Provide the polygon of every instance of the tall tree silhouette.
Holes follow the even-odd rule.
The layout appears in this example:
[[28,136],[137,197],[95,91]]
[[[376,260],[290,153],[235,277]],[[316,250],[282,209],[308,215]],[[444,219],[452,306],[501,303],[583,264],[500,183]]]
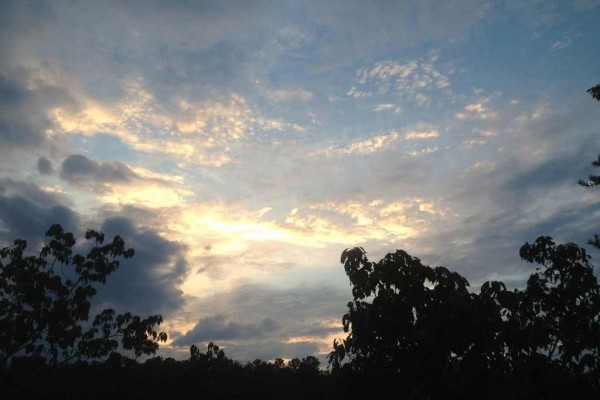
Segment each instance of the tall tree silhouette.
[[103,358],[118,349],[120,344],[123,349],[133,351],[136,356],[155,353],[161,341],[166,341],[167,335],[163,332],[158,332],[153,328],[162,322],[162,317],[158,315],[141,318],[130,313],[118,314],[112,309],[105,309],[94,318],[91,324],[87,322],[91,306],[90,300],[96,293],[95,285],[105,283],[110,274],[119,268],[121,260],[134,256],[134,250],[126,248],[123,240],[116,235],[110,243],[104,243],[104,234],[91,230],[86,231],[85,239],[93,245],[86,256],[72,253],[76,242],[72,233],[64,232],[60,225],[52,225],[46,234],[50,239],[37,256],[25,256],[27,245],[24,240],[14,240],[14,246],[0,249],[0,363],[5,366],[16,356],[24,356],[41,359],[52,365],[73,361]]

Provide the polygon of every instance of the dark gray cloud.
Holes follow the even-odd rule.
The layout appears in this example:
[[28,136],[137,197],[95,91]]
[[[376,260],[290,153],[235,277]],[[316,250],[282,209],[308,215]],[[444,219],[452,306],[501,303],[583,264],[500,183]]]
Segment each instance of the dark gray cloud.
[[200,319],[193,329],[176,338],[175,346],[183,347],[195,344],[202,348],[202,344],[210,340],[225,348],[226,354],[231,358],[242,361],[250,361],[256,358],[266,360],[278,357],[291,358],[317,354],[324,351],[322,340],[337,333],[339,338],[345,337],[341,324],[342,317],[346,310],[346,305],[351,298],[351,288],[344,285],[345,290],[336,286],[312,285],[302,285],[286,288],[255,284],[245,284],[227,293],[220,293],[201,299],[190,299],[186,307],[188,314],[193,314],[196,309],[199,314],[210,308],[214,313]]
[[82,155],[75,154],[69,156],[62,161],[60,172],[60,177],[68,182],[76,184],[82,183],[97,184],[119,182],[127,182],[132,180],[138,178],[137,174],[124,164],[116,161],[99,162]]
[[13,181],[6,179],[0,182],[0,218],[1,224],[0,237],[5,243],[17,238],[28,240],[34,246],[38,245],[44,237],[46,231],[53,224],[59,223],[67,230],[73,232],[80,232],[80,216],[71,209],[67,201],[61,196],[43,191],[34,184]]
[[42,175],[51,175],[54,173],[54,169],[51,161],[45,157],[40,157],[37,162],[37,171]]
[[107,280],[107,284],[98,290],[98,302],[104,306],[110,306],[122,311],[130,311],[141,314],[162,314],[166,319],[166,313],[176,310],[184,304],[183,293],[178,288],[184,279],[187,268],[187,264],[183,253],[184,247],[177,243],[163,238],[150,228],[137,226],[132,219],[122,216],[106,218],[100,229],[109,239],[118,234],[124,239],[126,246],[135,249],[134,257],[123,262],[120,268]]
[[14,150],[15,148],[28,149],[39,147],[48,143],[44,131],[52,127],[52,123],[47,116],[47,109],[51,107],[70,107],[74,105],[73,100],[63,88],[37,83],[35,88],[28,88],[25,82],[32,79],[31,74],[26,70],[21,70],[17,73],[5,74],[0,69],[0,150]]
[[574,153],[562,155],[558,157],[545,160],[538,164],[525,169],[511,177],[500,190],[505,190],[509,193],[521,192],[526,193],[537,192],[557,187],[566,183],[571,183],[574,189],[578,177],[586,177],[589,170],[587,167],[588,161],[581,158],[582,151],[575,151]]
[[445,266],[460,273],[469,279],[475,291],[488,279],[501,280],[513,287],[522,287],[535,267],[521,261],[519,257],[519,248],[527,241],[531,242],[541,235],[553,236],[557,242],[573,242],[584,246],[590,236],[598,230],[592,217],[600,211],[600,197],[594,200],[585,189],[576,184],[577,179],[586,176],[587,160],[581,159],[585,149],[576,143],[569,148],[565,146],[563,155],[554,156],[554,152],[536,163],[526,162],[518,157],[509,157],[500,161],[494,170],[475,174],[466,174],[464,178],[455,182],[455,188],[448,187],[446,202],[460,217],[451,218],[438,224],[425,238],[408,241],[402,245],[405,250],[431,264]]
[[[80,215],[71,209],[69,203],[59,194],[45,192],[34,184],[5,179],[0,181],[0,239],[2,247],[10,245],[14,239],[26,239],[32,252],[45,241],[45,233],[52,224],[60,224],[66,231],[73,232],[80,240],[85,229],[95,229],[105,233],[107,241],[117,234],[124,238],[127,247],[135,248],[135,256],[131,259],[123,261],[122,265],[107,281],[105,285],[98,287],[98,293],[93,302],[93,306],[98,310],[112,306],[120,312],[130,311],[141,315],[160,314],[167,318],[166,313],[177,309],[184,304],[183,294],[178,288],[185,276],[187,268],[182,245],[165,239],[150,229],[137,227],[131,219],[121,216],[108,217],[102,224],[94,226],[91,222],[82,223]],[[85,253],[87,247],[84,241],[80,241],[78,250]],[[120,212],[128,213],[127,209]]]
[[264,338],[268,336],[273,332],[279,330],[280,326],[277,322],[270,318],[264,318],[256,323],[248,323],[238,322],[223,314],[217,314],[215,315],[200,319],[194,327],[184,335],[178,338],[174,343],[175,346],[190,345],[196,343],[208,341],[218,342],[236,339],[247,339]]
[[121,77],[142,74],[151,91],[160,93],[166,104],[172,96],[203,97],[212,87],[213,93],[235,82],[239,83],[248,54],[255,51],[255,47],[269,37],[267,33],[275,20],[274,10],[283,10],[278,6],[268,6],[259,1],[237,1],[224,3],[219,1],[185,2],[167,3],[160,1],[143,2],[133,1],[108,7],[100,3],[88,3],[84,6],[61,1],[39,1],[34,8],[19,2],[3,2],[0,17],[5,24],[0,30],[0,48],[5,56],[0,62],[0,71],[17,68],[27,63],[29,55],[22,50],[36,48],[41,41],[52,43],[35,55],[58,71],[69,73],[68,78],[76,82],[84,82],[86,90],[91,97],[109,102],[119,99],[124,93],[123,88],[113,84]]
[[16,147],[33,147],[41,145],[45,140],[42,132],[42,128],[48,125],[48,121],[39,121],[40,117],[35,115],[36,111],[32,106],[33,99],[33,95],[22,86],[19,82],[12,80],[0,75],[0,148],[5,149],[10,149]]

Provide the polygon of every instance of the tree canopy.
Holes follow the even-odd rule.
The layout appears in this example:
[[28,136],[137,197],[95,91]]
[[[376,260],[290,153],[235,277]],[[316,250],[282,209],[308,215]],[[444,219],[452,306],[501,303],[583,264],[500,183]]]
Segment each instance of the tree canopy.
[[111,242],[105,243],[104,233],[88,230],[84,237],[92,245],[87,255],[74,254],[75,239],[72,233],[64,232],[60,225],[52,225],[45,235],[50,239],[37,256],[26,256],[27,244],[24,240],[15,240],[13,246],[0,249],[0,363],[5,366],[15,357],[23,356],[39,359],[52,365],[79,360],[101,359],[120,348],[132,351],[136,357],[145,354],[155,354],[160,342],[166,341],[167,333],[155,331],[154,327],[162,322],[160,314],[142,318],[130,313],[118,314],[112,309],[104,309],[90,322],[91,299],[96,293],[96,285],[106,283],[108,277],[119,268],[121,261],[132,257],[135,250],[126,248],[121,237],[115,236]]
[[443,267],[430,267],[401,250],[388,254],[378,262],[370,262],[361,247],[343,251],[341,259],[352,286],[353,299],[342,319],[347,338],[334,342],[334,349],[330,354],[330,364],[335,371],[345,371],[373,376],[382,397],[406,395],[410,398],[510,398],[531,395],[549,398],[563,392],[556,385],[577,382],[581,394],[599,390],[600,352],[600,288],[585,250],[572,243],[556,245],[550,237],[540,237],[532,244],[527,243],[519,250],[522,260],[540,265],[527,281],[526,289],[509,291],[503,282],[485,282],[478,293],[468,291],[469,284],[464,277]]

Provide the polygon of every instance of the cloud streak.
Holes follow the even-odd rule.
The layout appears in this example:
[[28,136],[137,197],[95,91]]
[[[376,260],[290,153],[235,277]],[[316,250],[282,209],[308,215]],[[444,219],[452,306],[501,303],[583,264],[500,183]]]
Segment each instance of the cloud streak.
[[264,318],[257,323],[241,323],[229,319],[224,315],[218,314],[213,316],[201,319],[193,328],[175,341],[173,345],[188,345],[207,341],[220,342],[235,339],[252,339],[269,335],[281,327],[272,319],[268,318]]

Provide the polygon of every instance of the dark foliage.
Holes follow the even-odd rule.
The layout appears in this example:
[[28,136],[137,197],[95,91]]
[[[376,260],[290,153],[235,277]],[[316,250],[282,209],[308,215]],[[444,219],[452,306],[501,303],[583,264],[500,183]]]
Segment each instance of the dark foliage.
[[76,244],[73,234],[64,232],[60,225],[54,225],[45,233],[50,239],[37,256],[25,256],[27,245],[24,240],[15,240],[14,245],[0,250],[0,365],[4,367],[17,358],[35,360],[52,365],[69,362],[104,358],[119,348],[132,351],[136,356],[155,353],[159,346],[158,342],[167,340],[166,334],[153,329],[163,321],[159,314],[143,319],[130,313],[118,314],[112,309],[103,310],[89,323],[90,300],[96,293],[95,285],[105,283],[110,274],[119,268],[120,260],[134,256],[134,249],[126,249],[124,241],[117,235],[111,242],[104,244],[104,234],[92,230],[86,231],[85,239],[93,244],[87,255],[74,254],[73,249]]
[[111,398],[144,399],[235,399],[244,398],[309,400],[334,398],[335,391],[329,375],[315,367],[314,358],[309,356],[297,362],[290,360],[286,366],[282,359],[271,362],[256,360],[243,365],[228,358],[218,346],[210,343],[206,352],[202,354],[196,346],[192,346],[190,360],[178,361],[171,358],[153,357],[141,364],[113,352],[105,362],[89,364],[84,363],[63,365],[54,367],[45,366],[41,368],[29,362],[16,365],[5,374],[0,376],[0,387],[4,388],[3,395],[4,399],[31,398],[105,399]]
[[567,399],[600,394],[600,288],[585,250],[573,244],[556,245],[550,237],[539,237],[534,244],[526,243],[519,252],[524,261],[540,265],[530,277],[524,290],[509,291],[502,282],[484,282],[479,294],[469,292],[467,279],[443,267],[430,267],[401,250],[389,254],[377,263],[369,261],[364,250],[358,247],[344,251],[341,259],[351,283],[354,300],[343,318],[344,330],[349,334],[343,341],[336,341],[329,360],[334,372],[346,380],[347,398],[465,399],[486,398],[510,399],[523,398]]
[[[590,188],[593,187],[600,185],[600,176],[598,175],[590,175],[587,180],[578,180],[578,184],[582,186]],[[599,155],[597,160],[594,161],[590,164],[595,167],[600,167],[600,155]]]
[[591,94],[596,100],[600,101],[600,84],[597,85],[587,90],[587,92]]

